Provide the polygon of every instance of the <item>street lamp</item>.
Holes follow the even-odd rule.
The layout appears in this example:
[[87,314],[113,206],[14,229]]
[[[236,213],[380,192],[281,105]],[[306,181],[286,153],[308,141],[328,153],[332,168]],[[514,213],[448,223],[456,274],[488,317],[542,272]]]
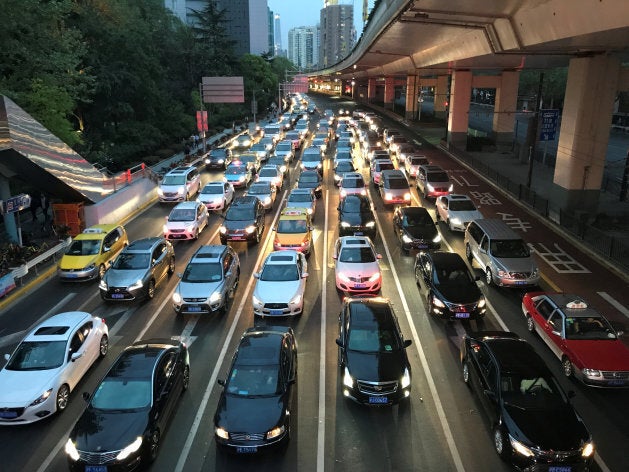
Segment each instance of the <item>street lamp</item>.
[[354,98],[354,91],[355,83],[356,83],[353,79],[351,82],[352,89],[351,87],[351,91],[352,101]]

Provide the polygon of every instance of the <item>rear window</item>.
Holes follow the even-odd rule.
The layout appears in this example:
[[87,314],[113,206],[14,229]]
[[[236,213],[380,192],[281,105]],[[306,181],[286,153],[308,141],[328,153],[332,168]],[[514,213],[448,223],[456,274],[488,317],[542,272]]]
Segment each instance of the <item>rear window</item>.
[[407,189],[409,188],[408,183],[405,178],[390,178],[385,182],[385,186],[392,189]]
[[427,180],[431,182],[448,182],[449,180],[447,173],[443,172],[431,172],[427,174]]

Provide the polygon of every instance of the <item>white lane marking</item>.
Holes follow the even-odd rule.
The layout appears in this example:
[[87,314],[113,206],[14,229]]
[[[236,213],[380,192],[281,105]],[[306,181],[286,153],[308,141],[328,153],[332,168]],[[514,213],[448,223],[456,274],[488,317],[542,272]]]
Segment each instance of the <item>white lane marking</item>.
[[[554,243],[555,251],[551,250],[545,245],[541,243],[529,243],[529,246],[533,248],[539,257],[540,257],[558,273],[590,273],[592,272],[578,262],[571,256],[561,249],[558,244]],[[536,244],[538,248],[535,247]]]
[[503,221],[510,227],[515,230],[519,230],[523,232],[527,232],[527,230],[532,228],[532,224],[527,221],[522,220],[519,218],[511,214],[498,212],[497,215],[500,215]]
[[[325,368],[326,364],[326,328],[327,306],[327,270],[322,270],[322,293],[321,298],[322,302],[321,315],[320,340],[320,357],[319,380],[319,397],[318,418],[317,441],[317,472],[324,472],[325,460],[325,420],[326,416],[325,412],[326,406],[325,400],[326,396],[325,389],[326,384],[325,380],[326,374]],[[325,213],[323,251],[323,260],[326,261],[328,256],[328,206],[325,204]],[[325,197],[327,203],[329,190],[326,189]]]
[[[211,376],[206,387],[204,395],[199,406],[198,410],[175,468],[175,472],[182,472],[198,430],[208,404],[211,393],[217,381],[219,371],[224,361],[228,348],[241,315],[245,304],[248,300],[249,294],[256,278],[250,277],[236,314],[227,334],[220,353]],[[256,262],[255,267],[259,266],[265,254],[264,250],[260,250]],[[269,230],[264,246],[269,243],[273,232]],[[281,212],[277,211],[271,227],[275,226],[276,222]],[[212,440],[214,439],[212,433]]]
[[608,293],[604,292],[597,292],[598,296],[599,295],[609,303],[617,309],[624,315],[628,318],[629,318],[629,309],[628,309],[619,302],[609,295]]
[[200,318],[200,315],[193,315],[188,318],[186,325],[181,333],[181,339],[189,348],[192,344],[197,338],[197,336],[192,336],[192,332]]
[[[396,270],[394,265],[390,264],[395,283],[402,302],[405,314],[419,355],[423,370],[425,374],[442,428],[445,437],[453,460],[457,471],[461,472],[465,471],[462,461],[445,414],[444,408],[441,402],[430,367],[423,349],[406,299]],[[376,214],[376,219],[380,237],[389,261],[393,260],[391,253],[385,239],[379,219]]]

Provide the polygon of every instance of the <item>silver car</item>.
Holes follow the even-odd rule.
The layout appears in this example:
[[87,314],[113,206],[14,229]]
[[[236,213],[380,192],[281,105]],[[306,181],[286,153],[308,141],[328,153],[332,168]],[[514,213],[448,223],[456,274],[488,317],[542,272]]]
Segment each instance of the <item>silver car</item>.
[[268,181],[260,181],[252,183],[249,189],[245,194],[246,195],[255,196],[262,204],[264,208],[267,212],[272,210],[277,194],[277,189],[275,185]]

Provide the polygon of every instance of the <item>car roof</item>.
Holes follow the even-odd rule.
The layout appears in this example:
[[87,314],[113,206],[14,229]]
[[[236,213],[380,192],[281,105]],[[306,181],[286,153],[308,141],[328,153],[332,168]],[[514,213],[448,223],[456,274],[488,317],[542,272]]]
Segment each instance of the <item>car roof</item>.
[[428,213],[428,211],[425,207],[413,206],[402,206],[404,207],[399,207],[398,209],[401,213],[406,215],[409,214],[416,214],[414,215],[420,214],[424,215],[424,214]]
[[285,333],[274,331],[257,331],[246,331],[241,338],[237,351],[236,364],[241,365],[275,365],[279,364],[281,341],[284,337]]
[[444,172],[444,169],[441,167],[437,165],[430,164],[426,164],[419,167],[424,168],[426,172],[434,172],[438,171],[440,172]]
[[573,294],[559,293],[545,293],[546,297],[550,299],[567,317],[601,317],[602,315],[592,308],[590,308],[585,300],[577,295]]
[[244,206],[249,206],[254,205],[259,201],[257,197],[253,196],[244,195],[237,197],[232,201],[231,207]]
[[102,239],[110,232],[121,225],[114,224],[97,224],[85,229],[81,233],[77,234],[74,239]]
[[202,245],[192,256],[189,262],[202,263],[208,263],[213,262],[220,261],[221,258],[228,250],[227,246],[221,245]]
[[400,178],[404,178],[406,181],[406,177],[405,174],[402,170],[398,169],[388,169],[382,171],[382,177],[383,179],[390,178],[395,178],[393,179]]
[[365,322],[369,324],[375,323],[379,325],[385,324],[388,325],[393,324],[393,320],[394,314],[392,308],[388,299],[383,297],[367,297],[363,298],[348,298],[345,303],[349,305],[350,315],[350,324]]
[[193,170],[196,170],[196,167],[192,166],[180,166],[182,167],[177,167],[168,172],[166,175],[178,175],[185,174]]
[[339,237],[340,243],[341,241],[341,246],[368,247],[372,246],[370,238],[365,236],[345,236]]
[[298,255],[297,251],[291,250],[284,250],[280,251],[275,251],[270,253],[266,258],[264,264],[281,265],[288,263],[297,263],[298,259]]
[[441,251],[434,251],[428,254],[432,259],[434,266],[438,267],[463,268],[467,269],[465,262],[461,256],[457,253],[453,252]]
[[516,373],[523,376],[552,375],[543,360],[528,342],[518,337],[508,337],[504,335],[488,337],[483,339],[484,343],[489,347],[500,367],[501,373]]
[[171,211],[172,211],[180,209],[193,209],[197,208],[200,204],[199,202],[195,201],[186,201],[178,203],[176,206],[175,205]]
[[64,340],[68,339],[74,329],[89,319],[92,315],[86,312],[76,311],[66,312],[57,314],[45,320],[35,327],[24,339],[24,341],[47,341]]
[[348,179],[352,178],[357,179],[363,179],[363,175],[361,173],[357,172],[346,172],[344,173],[343,174],[343,179],[348,178]]
[[282,210],[280,215],[280,219],[303,219],[308,217],[307,211],[303,210],[305,209],[288,207]]
[[149,251],[159,242],[164,241],[164,238],[160,237],[151,237],[147,238],[144,238],[133,241],[125,248],[122,250],[125,252],[145,252]]
[[444,196],[449,200],[471,200],[467,195],[459,194],[450,194]]

